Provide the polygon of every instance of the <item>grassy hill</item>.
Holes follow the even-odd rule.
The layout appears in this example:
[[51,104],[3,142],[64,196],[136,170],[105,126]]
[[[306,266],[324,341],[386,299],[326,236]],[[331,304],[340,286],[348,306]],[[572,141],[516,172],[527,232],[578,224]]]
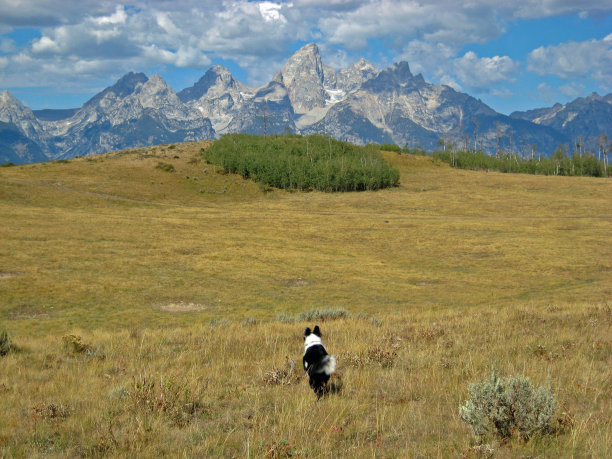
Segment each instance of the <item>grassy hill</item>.
[[[0,359],[0,456],[189,456],[284,457],[289,456],[478,457],[492,451],[495,456],[606,457],[612,432],[611,343],[612,183],[609,179],[512,175],[453,169],[430,158],[381,152],[400,172],[400,186],[375,192],[343,193],[262,191],[258,185],[233,174],[223,174],[201,159],[205,141],[141,149],[64,161],[0,168],[0,329],[6,328],[16,349]],[[468,384],[488,376],[493,367],[502,375],[524,374],[537,384],[551,387],[559,401],[552,432],[523,442],[516,438],[504,444],[492,437],[478,447],[467,425],[459,420],[459,407],[468,398]],[[317,402],[301,372],[302,330],[319,322],[328,351],[337,354],[345,392]],[[297,371],[288,372],[287,359],[295,360]]]

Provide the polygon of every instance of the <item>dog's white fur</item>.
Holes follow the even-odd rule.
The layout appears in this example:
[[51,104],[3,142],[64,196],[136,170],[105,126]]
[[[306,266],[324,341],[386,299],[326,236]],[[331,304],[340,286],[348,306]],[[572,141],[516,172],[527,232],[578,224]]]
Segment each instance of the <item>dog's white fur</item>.
[[322,341],[321,338],[313,333],[312,333],[306,337],[304,341],[304,352],[306,352],[308,348],[312,346],[317,344],[322,345]]

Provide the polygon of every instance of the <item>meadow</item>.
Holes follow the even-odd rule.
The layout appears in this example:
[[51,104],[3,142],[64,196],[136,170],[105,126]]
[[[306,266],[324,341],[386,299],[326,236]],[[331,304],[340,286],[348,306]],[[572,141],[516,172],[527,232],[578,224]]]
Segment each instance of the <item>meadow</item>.
[[[457,169],[431,157],[380,152],[400,173],[399,186],[382,190],[344,193],[296,192],[267,189],[203,161],[207,141],[145,148],[63,161],[0,168],[0,330],[7,329],[13,348],[0,359],[0,457],[609,457],[612,440],[612,244],[612,181],[606,178],[538,176]],[[487,377],[494,368],[502,376],[523,375],[555,392],[558,403],[550,431],[524,441],[516,437],[504,441],[491,436],[478,443],[458,413],[468,396],[468,385]],[[301,369],[303,329],[319,323],[327,349],[337,355],[344,391],[317,401]]]

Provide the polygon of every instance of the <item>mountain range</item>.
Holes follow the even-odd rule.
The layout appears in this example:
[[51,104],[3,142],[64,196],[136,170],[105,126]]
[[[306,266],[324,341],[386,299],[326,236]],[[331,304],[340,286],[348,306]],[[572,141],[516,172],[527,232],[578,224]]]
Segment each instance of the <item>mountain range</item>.
[[267,135],[286,132],[323,133],[355,143],[391,143],[430,150],[453,144],[460,148],[476,148],[491,152],[501,149],[522,152],[536,148],[543,154],[549,154],[560,144],[569,144],[578,136],[585,140],[598,138],[601,134],[612,136],[612,94],[602,97],[596,94],[561,105],[505,115],[498,113],[478,99],[447,86],[427,83],[421,74],[413,75],[407,62],[400,62],[382,70],[363,59],[344,69],[337,70],[323,63],[317,45],[312,43],[298,50],[265,86],[252,88],[236,80],[224,66],[213,66],[192,86],[177,93],[157,74],[148,77],[142,73],[129,73],[76,109],[32,111],[7,91],[0,92],[0,163],[11,162],[16,164],[68,158],[149,145],[215,138],[225,133],[242,132]]

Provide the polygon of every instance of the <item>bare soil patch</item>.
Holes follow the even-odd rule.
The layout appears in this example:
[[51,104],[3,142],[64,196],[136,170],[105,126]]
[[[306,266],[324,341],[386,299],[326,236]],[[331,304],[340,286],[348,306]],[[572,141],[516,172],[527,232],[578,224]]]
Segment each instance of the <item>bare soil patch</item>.
[[160,305],[158,306],[160,310],[167,312],[176,313],[185,312],[202,311],[208,308],[207,306],[200,304],[194,303],[178,302],[171,303]]

